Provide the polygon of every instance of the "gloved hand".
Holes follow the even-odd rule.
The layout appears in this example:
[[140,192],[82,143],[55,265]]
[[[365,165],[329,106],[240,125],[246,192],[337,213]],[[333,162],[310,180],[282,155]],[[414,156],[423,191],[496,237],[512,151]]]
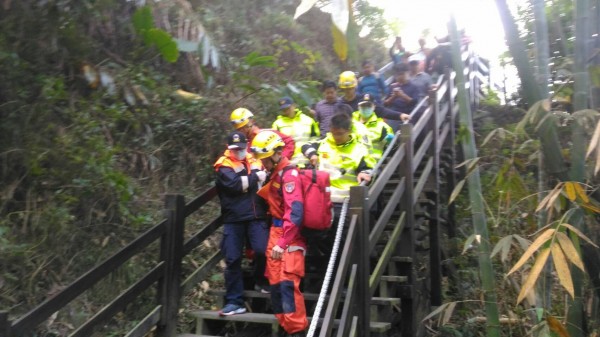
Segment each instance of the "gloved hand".
[[265,171],[257,171],[256,174],[260,182],[264,182],[266,180],[267,174]]
[[384,141],[387,143],[391,142],[394,137],[394,134],[392,134],[388,133],[385,138]]

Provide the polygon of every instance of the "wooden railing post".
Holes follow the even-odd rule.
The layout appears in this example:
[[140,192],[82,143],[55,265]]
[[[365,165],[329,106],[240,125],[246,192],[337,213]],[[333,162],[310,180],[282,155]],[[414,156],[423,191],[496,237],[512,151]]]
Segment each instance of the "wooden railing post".
[[[456,185],[456,177],[455,173],[456,167],[456,150],[455,137],[456,123],[455,116],[453,112],[455,104],[453,93],[454,89],[454,82],[451,77],[452,69],[446,68],[444,77],[447,79],[447,96],[448,106],[447,115],[449,126],[449,130],[446,143],[445,141],[446,150],[450,154],[449,167],[446,174],[447,194],[445,200],[450,200],[451,193]],[[456,222],[455,224],[456,212],[455,203],[448,205],[447,210],[448,215],[447,224],[448,235],[451,239],[456,237]]]
[[165,272],[158,286],[158,299],[161,306],[161,317],[157,329],[157,335],[161,337],[171,337],[175,336],[177,323],[177,317],[181,290],[180,287],[181,264],[183,253],[183,243],[185,216],[185,204],[183,195],[166,195],[165,205],[167,216],[166,231],[161,240],[161,251],[160,256],[161,262],[165,263]]
[[369,219],[368,196],[368,188],[365,186],[355,186],[350,188],[350,209],[351,215],[357,214],[357,223],[358,229],[357,233],[358,245],[358,253],[357,298],[358,320],[359,326],[358,330],[360,336],[366,337],[370,337],[370,305],[371,299],[369,283],[370,274],[369,255],[369,236],[370,232]]
[[400,212],[405,212],[406,216],[405,224],[398,248],[400,256],[410,258],[411,262],[407,264],[401,272],[408,277],[407,285],[399,285],[401,301],[402,336],[413,336],[416,334],[417,322],[417,304],[414,286],[416,282],[416,277],[414,265],[415,258],[414,213],[413,207],[415,198],[414,193],[413,168],[413,160],[414,148],[412,130],[413,126],[410,124],[404,124],[400,126],[401,138],[401,142],[405,147],[405,156],[399,166],[399,175],[405,179],[405,190],[400,202],[401,206]]
[[10,330],[11,324],[9,320],[8,319],[9,315],[8,311],[0,311],[0,337],[10,337]]
[[433,181],[431,186],[434,192],[430,192],[428,198],[434,202],[434,208],[430,213],[429,225],[430,255],[430,287],[431,305],[437,306],[441,305],[441,264],[440,241],[439,231],[440,201],[439,193],[440,187],[440,179],[439,140],[440,128],[438,128],[439,112],[439,105],[436,91],[432,91],[429,95],[430,106],[433,111],[429,123],[429,127],[432,131],[432,142],[429,150],[429,154],[433,159],[433,168],[429,179]]

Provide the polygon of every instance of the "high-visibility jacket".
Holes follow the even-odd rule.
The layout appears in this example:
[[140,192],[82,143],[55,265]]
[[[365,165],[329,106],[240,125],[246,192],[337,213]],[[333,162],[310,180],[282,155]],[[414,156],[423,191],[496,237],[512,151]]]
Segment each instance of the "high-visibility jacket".
[[350,187],[358,185],[357,176],[360,172],[367,171],[373,168],[376,163],[371,155],[367,146],[357,138],[355,134],[351,133],[349,141],[338,146],[330,132],[324,139],[317,143],[308,144],[303,147],[303,151],[309,159],[314,154],[318,154],[319,160],[317,169],[326,171],[330,174],[331,190],[331,198],[332,202],[337,203],[343,202],[344,198],[349,196]]
[[352,120],[351,131],[352,135],[353,133],[357,139],[358,140],[367,146],[367,148],[371,149],[372,145],[372,143],[368,135],[369,131],[366,126],[359,121],[355,120]]
[[216,173],[216,185],[221,205],[221,213],[223,217],[223,222],[228,223],[246,221],[266,218],[266,204],[261,198],[257,196],[257,192],[261,184],[260,183],[256,171],[263,169],[261,161],[254,158],[251,154],[247,154],[246,159],[242,161],[237,160],[229,150],[226,150],[222,156],[215,162],[214,166]]
[[295,142],[295,149],[293,157],[291,159],[291,163],[297,165],[303,165],[307,164],[307,160],[303,155],[301,150],[302,146],[308,142],[316,140],[320,135],[318,124],[314,119],[304,114],[297,108],[293,117],[290,117],[279,115],[272,125],[272,129],[276,130],[293,138]]
[[381,157],[385,146],[388,142],[388,135],[393,135],[393,131],[391,127],[381,118],[377,117],[374,113],[368,120],[363,122],[361,116],[360,111],[356,111],[353,115],[353,120],[363,124],[367,130],[367,136],[369,139],[372,147],[370,149],[373,157],[377,162]]

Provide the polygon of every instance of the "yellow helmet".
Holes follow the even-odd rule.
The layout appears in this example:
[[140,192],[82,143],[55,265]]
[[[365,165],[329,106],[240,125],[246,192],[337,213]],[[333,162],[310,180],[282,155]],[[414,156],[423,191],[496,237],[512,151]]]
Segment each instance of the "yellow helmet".
[[248,124],[250,119],[252,119],[254,116],[252,112],[245,108],[238,108],[234,110],[233,110],[230,116],[230,121],[236,130]]
[[358,82],[355,73],[351,71],[345,71],[340,74],[339,79],[339,83],[338,85],[340,89],[353,88],[357,86]]
[[260,159],[268,158],[274,154],[276,149],[285,145],[283,141],[280,136],[276,133],[270,130],[263,130],[258,133],[253,139],[251,145],[250,150],[253,154],[255,158]]

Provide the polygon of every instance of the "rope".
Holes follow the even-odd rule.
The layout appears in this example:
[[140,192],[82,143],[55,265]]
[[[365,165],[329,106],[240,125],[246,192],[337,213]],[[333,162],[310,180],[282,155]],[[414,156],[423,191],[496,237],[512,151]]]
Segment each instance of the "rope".
[[331,254],[322,286],[317,303],[309,329],[307,337],[313,337],[318,323],[318,319],[321,313],[327,292],[331,279],[340,244],[347,211],[349,202],[349,198],[345,198],[343,204],[341,211],[335,238]]

